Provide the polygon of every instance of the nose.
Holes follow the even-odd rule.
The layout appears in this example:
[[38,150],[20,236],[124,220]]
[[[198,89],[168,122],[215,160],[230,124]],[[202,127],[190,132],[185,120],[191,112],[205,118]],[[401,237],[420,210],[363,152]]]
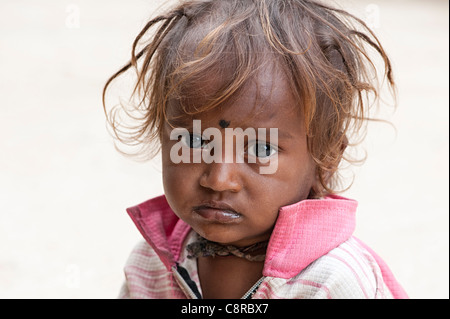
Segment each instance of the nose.
[[235,193],[240,191],[242,188],[242,184],[239,173],[238,163],[214,163],[206,164],[206,170],[201,177],[199,182],[202,187],[208,188],[217,192],[223,192],[227,191]]

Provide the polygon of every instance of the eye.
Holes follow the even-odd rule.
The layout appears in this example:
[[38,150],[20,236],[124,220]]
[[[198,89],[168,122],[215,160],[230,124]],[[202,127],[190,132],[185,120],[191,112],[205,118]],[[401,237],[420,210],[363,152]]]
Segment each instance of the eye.
[[247,152],[250,156],[254,156],[260,158],[266,158],[273,155],[279,151],[275,147],[268,143],[262,142],[255,142],[253,143],[248,145],[248,149]]
[[194,133],[191,133],[187,134],[181,135],[181,139],[184,144],[191,148],[201,148],[205,146],[205,144],[206,140],[202,139],[203,138],[199,135],[193,134]]

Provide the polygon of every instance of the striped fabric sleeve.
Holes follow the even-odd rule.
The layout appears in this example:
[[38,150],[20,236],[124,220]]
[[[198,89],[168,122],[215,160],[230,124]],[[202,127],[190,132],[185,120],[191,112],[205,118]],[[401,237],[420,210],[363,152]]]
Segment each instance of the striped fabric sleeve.
[[312,263],[299,274],[292,278],[287,280],[279,278],[269,278],[263,282],[253,298],[298,299],[378,299],[393,298],[383,280],[381,272],[374,258],[352,238],[347,241]]
[[161,261],[156,253],[146,242],[142,241],[134,248],[128,259],[124,268],[125,277],[125,281],[119,293],[119,298],[124,299],[162,299],[185,298],[183,293],[173,280],[172,275]]

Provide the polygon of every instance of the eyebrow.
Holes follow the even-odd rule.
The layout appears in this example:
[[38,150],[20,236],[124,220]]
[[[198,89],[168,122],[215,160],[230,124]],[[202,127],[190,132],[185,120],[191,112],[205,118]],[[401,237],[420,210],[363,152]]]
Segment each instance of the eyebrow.
[[286,131],[281,131],[279,128],[278,131],[278,137],[289,139],[293,138],[293,137],[290,133]]
[[[169,123],[175,126],[183,127],[188,129],[193,127],[192,123],[193,125],[192,119],[182,118],[175,118],[177,119],[173,119],[169,120]],[[278,138],[287,139],[291,139],[294,137],[288,132],[275,127],[278,131]],[[266,133],[269,134],[271,128],[269,127],[261,127],[265,129],[266,129]],[[202,131],[208,127],[202,127]],[[241,128],[245,131],[247,128]],[[257,128],[251,127],[256,130],[259,128]],[[233,129],[235,128],[230,128]]]
[[170,118],[172,119],[167,119],[168,124],[175,126],[182,127],[192,127],[193,122],[193,118],[189,118],[185,116],[180,116],[182,117]]

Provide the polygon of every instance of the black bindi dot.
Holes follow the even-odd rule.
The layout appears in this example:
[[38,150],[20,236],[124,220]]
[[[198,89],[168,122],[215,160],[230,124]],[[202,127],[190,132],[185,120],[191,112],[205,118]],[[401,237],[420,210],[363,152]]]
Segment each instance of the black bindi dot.
[[230,121],[228,121],[221,119],[223,120],[220,120],[219,124],[222,128],[226,128],[230,125]]

